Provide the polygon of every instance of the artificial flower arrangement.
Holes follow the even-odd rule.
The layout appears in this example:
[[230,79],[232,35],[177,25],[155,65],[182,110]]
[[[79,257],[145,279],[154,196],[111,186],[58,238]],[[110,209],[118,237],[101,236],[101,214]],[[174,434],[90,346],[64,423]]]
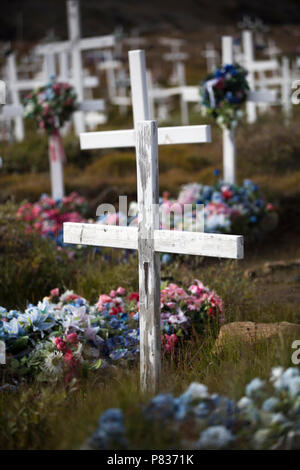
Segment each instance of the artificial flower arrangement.
[[39,201],[33,204],[28,202],[21,205],[17,212],[17,217],[26,223],[26,229],[27,233],[34,231],[41,234],[43,236],[48,236],[56,242],[58,246],[63,246],[63,222],[85,222],[84,215],[87,209],[87,204],[85,199],[74,192],[60,199],[55,200],[47,195],[42,195]]
[[[77,109],[76,96],[75,90],[70,84],[57,82],[53,77],[45,86],[35,89],[27,95],[24,100],[24,114],[25,118],[36,121],[39,128],[45,131],[48,135],[49,158],[51,167],[56,162],[64,163],[66,159],[60,132],[61,128],[65,122],[70,120],[72,113]],[[63,194],[63,187],[59,189]]]
[[[255,378],[245,387],[245,395],[238,402],[215,393],[211,394],[206,386],[196,382],[192,383],[182,395],[175,397],[171,394],[159,394],[148,402],[142,409],[142,414],[145,421],[151,424],[158,423],[165,431],[170,430],[175,431],[178,441],[176,448],[185,449],[257,449],[280,450],[295,450],[300,448],[300,423],[299,419],[300,401],[300,378],[299,369],[295,367],[284,370],[282,367],[274,367],[272,371],[268,382]],[[82,447],[86,449],[108,449],[137,448],[135,443],[130,441],[125,424],[122,409],[107,409],[100,417],[98,428]],[[152,430],[152,425],[145,428]]]
[[[236,185],[226,184],[219,179],[214,185],[205,185],[198,183],[187,184],[182,187],[177,199],[169,199],[166,191],[160,201],[160,225],[161,229],[188,230],[195,231],[196,204],[204,204],[204,231],[210,233],[236,233],[246,235],[249,239],[261,237],[263,233],[272,230],[277,224],[278,217],[273,204],[266,202],[263,198],[258,186],[250,180],[244,180],[243,185]],[[107,214],[99,218],[98,223],[105,224],[117,224],[125,221],[125,214],[120,213],[115,215]],[[130,204],[128,224],[137,226],[138,220],[138,204],[134,202]],[[170,226],[165,226],[164,221],[172,222]]]
[[[127,294],[125,288],[121,287],[106,294],[100,295],[97,303],[91,306],[87,300],[68,290],[61,296],[58,289],[52,289],[50,296],[35,306],[30,304],[24,312],[14,310],[8,311],[0,306],[0,340],[5,341],[7,354],[7,366],[11,373],[34,376],[41,380],[57,380],[63,378],[68,381],[75,375],[122,360],[133,360],[139,352],[139,295],[135,291]],[[224,314],[222,301],[215,292],[211,291],[197,280],[186,290],[174,284],[165,285],[161,292],[162,349],[170,354],[179,343],[190,338],[194,329],[200,332],[209,324],[215,325],[224,320]]]
[[241,108],[247,98],[249,90],[248,82],[246,77],[247,72],[244,68],[237,64],[228,64],[217,69],[214,73],[207,76],[200,87],[200,93],[201,107],[203,115],[211,115],[216,121],[219,126],[223,128],[232,129],[236,126],[238,121],[243,115]]

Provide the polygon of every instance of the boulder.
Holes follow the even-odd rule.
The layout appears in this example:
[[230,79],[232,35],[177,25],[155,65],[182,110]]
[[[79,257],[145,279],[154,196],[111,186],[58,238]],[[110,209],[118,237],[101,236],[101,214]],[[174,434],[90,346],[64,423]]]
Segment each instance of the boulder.
[[298,336],[300,340],[300,325],[288,322],[272,323],[257,323],[248,321],[250,322],[234,322],[223,325],[220,330],[219,335],[214,346],[219,349],[223,347],[227,341],[234,339],[249,344],[259,341],[272,338],[277,335],[288,336]]

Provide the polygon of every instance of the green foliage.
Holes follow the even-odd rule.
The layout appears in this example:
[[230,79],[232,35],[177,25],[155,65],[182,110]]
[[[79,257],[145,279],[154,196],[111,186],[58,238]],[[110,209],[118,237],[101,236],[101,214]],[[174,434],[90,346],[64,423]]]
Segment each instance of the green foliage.
[[17,220],[15,214],[17,209],[14,205],[10,203],[0,207],[0,217],[1,221],[0,232],[0,305],[5,305],[9,307],[23,306],[26,301],[35,302],[48,293],[53,286],[60,285],[71,277],[73,272],[72,265],[66,253],[62,251],[58,251],[56,244],[48,240],[42,239],[40,235],[34,233],[30,234],[26,234],[24,224]]
[[87,299],[96,302],[100,293],[109,292],[113,286],[117,287],[121,284],[125,287],[133,286],[137,290],[137,270],[136,257],[132,256],[126,263],[123,259],[123,251],[108,249],[97,254],[92,248],[82,249],[75,249],[75,257],[70,257],[70,250],[59,250],[54,242],[35,233],[26,233],[25,225],[16,218],[17,207],[11,203],[0,206],[0,305],[9,308],[22,308],[29,302],[36,303],[45,296],[55,287],[72,289]]
[[[2,146],[3,170],[6,173],[32,173],[49,172],[48,141],[47,136],[29,128],[25,139],[21,142],[15,142],[10,144],[2,142]],[[83,168],[91,162],[97,152],[93,151],[81,151],[78,137],[73,134],[68,134],[63,140],[64,149],[68,163],[80,168]]]

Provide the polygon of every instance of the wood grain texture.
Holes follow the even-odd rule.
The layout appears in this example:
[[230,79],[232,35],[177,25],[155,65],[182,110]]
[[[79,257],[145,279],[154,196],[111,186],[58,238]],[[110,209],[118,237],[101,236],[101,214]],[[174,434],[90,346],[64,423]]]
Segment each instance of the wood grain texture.
[[[130,130],[111,131],[103,132],[89,132],[80,134],[80,143],[82,149],[109,148],[134,147],[136,146],[137,135],[135,130]],[[204,143],[211,142],[211,134],[209,125],[196,125],[192,126],[164,127],[158,129],[158,145],[169,145],[195,143]]]
[[159,215],[158,206],[159,200],[158,177],[158,143],[157,126],[155,121],[137,122],[137,168],[139,219],[138,228],[139,270],[139,307],[140,329],[140,358],[141,386],[142,390],[156,393],[159,387],[161,370],[161,343],[160,310],[160,255],[154,251],[154,230],[159,228]]
[[[154,248],[155,252],[164,252],[226,258],[239,259],[243,259],[243,237],[239,235],[229,235],[182,231],[154,230]],[[130,227],[95,224],[84,224],[68,222],[64,224],[64,242],[72,244],[81,244],[89,246],[100,246],[130,249],[138,249],[138,229],[135,227]]]

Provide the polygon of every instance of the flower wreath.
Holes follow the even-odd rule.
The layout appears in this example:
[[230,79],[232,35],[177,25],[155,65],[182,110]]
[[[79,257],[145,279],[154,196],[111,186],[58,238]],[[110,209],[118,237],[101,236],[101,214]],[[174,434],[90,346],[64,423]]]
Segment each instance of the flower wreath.
[[24,104],[25,108],[24,113],[25,118],[31,119],[35,119],[39,127],[47,132],[49,139],[49,156],[52,163],[58,160],[65,162],[65,155],[59,130],[65,122],[69,120],[72,114],[76,109],[76,94],[74,88],[67,83],[57,82],[53,79],[44,86],[37,88],[26,96],[24,100]]
[[57,82],[52,80],[44,86],[34,90],[25,97],[24,101],[25,111],[25,118],[36,120],[40,128],[45,130],[50,135],[52,135],[60,129],[65,122],[69,120],[71,115],[76,109],[76,94],[74,88],[67,83]]
[[238,121],[243,115],[241,108],[242,104],[246,101],[249,90],[248,82],[246,78],[247,72],[244,68],[237,64],[232,65],[230,64],[217,69],[214,73],[209,75],[202,83],[200,90],[201,103],[203,115],[211,115],[215,118],[218,125],[223,128],[232,129],[236,126]]

